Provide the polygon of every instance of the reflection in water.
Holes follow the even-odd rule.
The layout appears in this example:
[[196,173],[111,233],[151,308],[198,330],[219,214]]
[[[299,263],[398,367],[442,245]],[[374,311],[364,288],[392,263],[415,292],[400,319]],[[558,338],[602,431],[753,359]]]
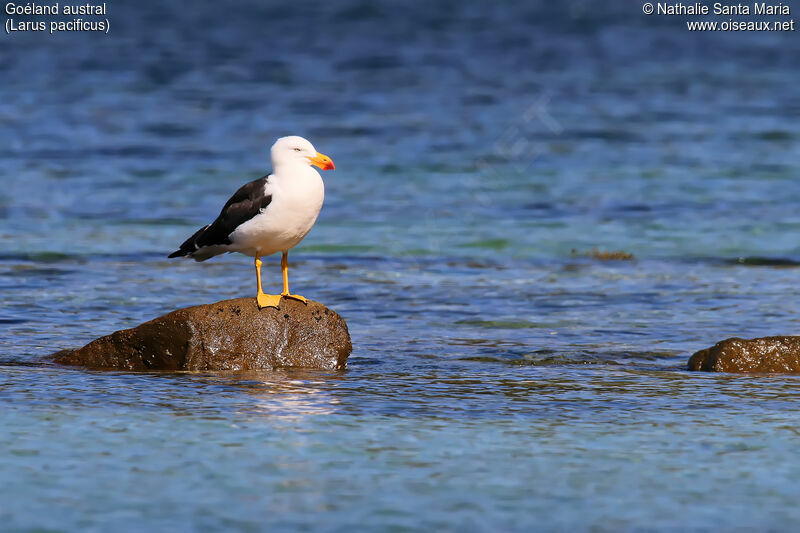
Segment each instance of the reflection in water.
[[327,415],[336,413],[339,400],[331,395],[327,390],[335,385],[335,381],[343,379],[341,372],[333,373],[301,369],[285,369],[268,372],[255,372],[241,373],[230,377],[232,385],[251,396],[251,401],[241,410],[243,414],[260,414],[292,420],[311,415]]

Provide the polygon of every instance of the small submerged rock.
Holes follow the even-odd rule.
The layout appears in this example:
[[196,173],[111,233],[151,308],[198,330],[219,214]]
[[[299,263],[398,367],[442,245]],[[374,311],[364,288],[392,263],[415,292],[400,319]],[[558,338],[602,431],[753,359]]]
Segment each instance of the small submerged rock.
[[306,305],[296,300],[282,299],[279,308],[258,309],[254,298],[241,298],[179,309],[133,328],[119,331],[98,339],[77,350],[63,350],[52,355],[55,363],[101,369],[118,369],[135,371],[158,370],[187,371],[269,369],[279,367],[300,367],[326,369],[344,368],[352,347],[346,323],[337,313],[317,302],[309,301]]
[[800,374],[800,336],[773,336],[751,339],[731,338],[719,342],[713,346],[697,352],[690,357],[688,364],[688,369],[693,370],[736,373],[777,373]]
[[600,261],[630,261],[635,259],[634,254],[626,252],[622,250],[610,251],[601,251],[596,246],[593,250],[585,252],[581,254],[575,249],[572,249],[571,254],[573,258],[582,256]]

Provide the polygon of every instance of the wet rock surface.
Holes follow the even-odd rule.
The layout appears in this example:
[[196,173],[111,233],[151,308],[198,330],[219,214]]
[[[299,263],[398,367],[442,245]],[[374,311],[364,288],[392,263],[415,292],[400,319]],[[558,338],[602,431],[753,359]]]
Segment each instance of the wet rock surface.
[[773,336],[751,339],[731,338],[722,341],[711,347],[697,352],[690,357],[688,364],[688,370],[694,370],[735,373],[783,373],[800,374],[800,336]]
[[211,370],[249,370],[282,367],[300,367],[326,369],[344,368],[352,347],[346,323],[337,313],[317,302],[302,303],[296,300],[282,299],[279,308],[258,309],[254,298],[241,298],[177,310],[130,329],[118,331],[95,340],[80,349],[59,351],[52,356],[54,362],[66,365],[78,365],[97,369],[198,371]]

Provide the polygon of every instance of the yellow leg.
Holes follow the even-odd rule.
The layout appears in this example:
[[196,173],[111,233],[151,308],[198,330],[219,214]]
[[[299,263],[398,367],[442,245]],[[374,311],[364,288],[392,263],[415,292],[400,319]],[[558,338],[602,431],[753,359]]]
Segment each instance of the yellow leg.
[[261,279],[261,270],[262,262],[259,255],[256,253],[255,260],[255,264],[257,280],[257,304],[260,309],[266,307],[276,307],[277,309],[281,296],[279,295],[268,295],[263,293]]
[[283,252],[281,263],[283,278],[283,291],[281,296],[301,301],[305,304],[308,301],[303,296],[291,294],[289,291],[288,274],[288,252]]

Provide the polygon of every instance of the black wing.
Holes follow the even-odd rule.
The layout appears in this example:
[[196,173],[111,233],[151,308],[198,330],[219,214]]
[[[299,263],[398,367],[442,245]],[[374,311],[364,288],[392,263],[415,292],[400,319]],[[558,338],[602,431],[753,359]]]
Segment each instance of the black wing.
[[190,255],[204,247],[231,244],[229,236],[237,227],[258,214],[271,203],[272,197],[264,194],[265,185],[268,180],[268,175],[259,179],[250,182],[241,187],[227,202],[214,222],[200,229],[182,244],[179,249],[169,255],[170,258]]

